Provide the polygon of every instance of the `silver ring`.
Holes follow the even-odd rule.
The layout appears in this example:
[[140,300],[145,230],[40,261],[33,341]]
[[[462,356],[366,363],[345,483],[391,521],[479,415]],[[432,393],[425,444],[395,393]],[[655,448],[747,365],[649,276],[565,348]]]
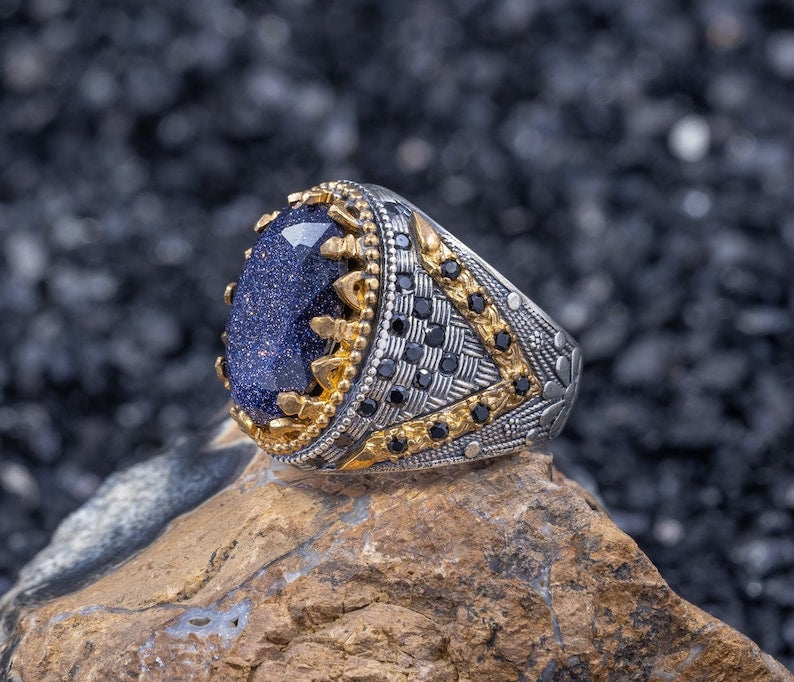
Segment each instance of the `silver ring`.
[[378,186],[335,180],[289,196],[287,208],[263,216],[253,228],[260,236],[247,254],[241,277],[226,288],[225,300],[232,308],[223,338],[227,352],[216,361],[217,375],[232,394],[231,415],[268,455],[302,468],[328,472],[409,470],[471,461],[510,453],[548,441],[561,432],[576,397],[581,371],[581,353],[575,341],[511,283],[427,215],[394,192]]

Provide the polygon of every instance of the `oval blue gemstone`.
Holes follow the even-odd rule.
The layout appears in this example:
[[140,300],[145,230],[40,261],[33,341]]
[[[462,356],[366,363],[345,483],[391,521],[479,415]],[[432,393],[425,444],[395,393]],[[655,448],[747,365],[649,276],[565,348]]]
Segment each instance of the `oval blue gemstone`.
[[281,391],[304,391],[313,378],[310,367],[313,360],[326,353],[328,342],[310,330],[310,319],[320,315],[341,316],[342,306],[332,287],[333,283],[342,273],[342,263],[321,257],[320,246],[330,237],[343,235],[342,229],[329,218],[326,206],[305,206],[294,210],[286,209],[261,234],[238,280],[227,328],[227,373],[233,401],[260,424],[284,415],[275,402]]

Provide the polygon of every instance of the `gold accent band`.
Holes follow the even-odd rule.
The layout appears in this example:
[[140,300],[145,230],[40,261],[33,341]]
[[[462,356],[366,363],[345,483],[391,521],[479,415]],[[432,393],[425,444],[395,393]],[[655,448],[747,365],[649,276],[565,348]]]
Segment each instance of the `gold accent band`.
[[[494,385],[456,402],[440,411],[404,422],[375,432],[365,441],[357,452],[342,464],[341,470],[365,469],[379,462],[390,460],[395,461],[430,448],[437,448],[485,425],[474,420],[472,410],[480,403],[489,409],[487,423],[541,393],[541,385],[524,356],[509,325],[470,271],[444,243],[435,229],[422,215],[413,212],[412,223],[419,247],[420,259],[424,268],[450,299],[456,308],[471,325],[500,371],[501,379]],[[480,313],[470,311],[467,298],[473,293],[480,293],[486,301],[485,309]],[[437,422],[444,422],[449,429],[445,438],[437,440],[430,437],[429,428]],[[455,278],[445,278],[442,273],[442,264],[452,260],[461,269]],[[520,377],[528,377],[531,389],[521,396],[514,389],[513,383]],[[404,438],[408,446],[401,453],[393,453],[388,450],[389,443],[395,438]],[[500,331],[509,334],[510,343],[505,350],[497,346],[496,336]]]

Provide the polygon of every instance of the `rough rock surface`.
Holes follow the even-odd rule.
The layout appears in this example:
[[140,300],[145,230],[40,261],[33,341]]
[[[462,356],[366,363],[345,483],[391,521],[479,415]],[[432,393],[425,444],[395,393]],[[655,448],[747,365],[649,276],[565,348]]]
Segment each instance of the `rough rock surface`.
[[[56,587],[54,573],[86,560],[63,534],[57,535],[48,557],[35,559],[1,605],[5,635],[0,651],[10,679],[34,680],[181,679],[266,680],[794,680],[785,669],[746,638],[674,594],[650,562],[587,493],[553,469],[548,455],[526,453],[481,464],[413,474],[347,477],[309,474],[255,456],[233,483],[172,523],[142,551],[125,558],[123,548],[92,563],[96,579]],[[123,518],[147,498],[140,486],[130,494],[135,467],[100,491],[107,503],[72,522],[73,536],[97,523],[97,513],[110,520]],[[203,455],[223,458],[252,450],[227,420]],[[100,545],[114,532],[103,529],[97,535]],[[158,523],[140,522],[144,534]]]

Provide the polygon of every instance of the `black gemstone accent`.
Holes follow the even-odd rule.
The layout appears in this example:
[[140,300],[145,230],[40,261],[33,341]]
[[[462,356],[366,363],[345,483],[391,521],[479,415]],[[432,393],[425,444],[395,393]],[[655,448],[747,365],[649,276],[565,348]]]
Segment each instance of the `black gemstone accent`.
[[471,415],[474,422],[481,424],[486,422],[489,416],[489,410],[483,403],[478,403],[471,411]]
[[358,408],[358,413],[363,416],[368,417],[374,415],[378,408],[378,402],[371,398],[365,398],[361,403]]
[[414,280],[412,275],[406,273],[402,273],[397,275],[396,283],[399,289],[403,291],[411,291],[414,287]]
[[414,299],[413,312],[414,316],[420,319],[429,319],[432,313],[432,301],[427,298],[418,297]]
[[377,371],[378,376],[385,379],[391,378],[395,374],[396,370],[396,364],[394,360],[388,359],[383,359],[378,366]]
[[514,383],[515,393],[522,396],[527,394],[530,389],[531,384],[527,377],[519,377]]
[[479,293],[474,293],[468,296],[468,304],[469,310],[477,314],[481,313],[485,310],[486,306],[486,302],[484,296]]
[[447,437],[449,433],[449,429],[447,424],[442,422],[437,422],[429,427],[428,432],[432,439],[437,440],[442,440]]
[[395,334],[399,335],[403,335],[407,331],[408,327],[408,320],[406,316],[401,314],[396,314],[392,316],[391,325],[391,331]]
[[460,264],[454,260],[450,259],[444,261],[441,265],[441,273],[444,278],[455,280],[460,275],[461,269]]
[[394,437],[389,443],[387,447],[390,452],[397,454],[401,453],[407,449],[408,443],[407,439],[399,437]]
[[433,374],[429,371],[424,369],[420,369],[414,376],[413,385],[418,388],[422,389],[426,389],[432,384]]
[[393,404],[398,406],[403,404],[407,400],[408,396],[408,392],[406,388],[402,386],[393,386],[389,392],[389,401]]
[[388,201],[383,203],[387,208],[393,212],[397,213],[407,218],[411,218],[411,210],[401,203],[392,201]]
[[452,374],[458,369],[459,363],[457,355],[453,353],[444,353],[439,366],[440,372],[447,374]]
[[511,339],[509,333],[503,330],[497,333],[494,338],[494,342],[496,349],[503,351],[507,350],[511,343]]
[[414,343],[407,343],[403,354],[403,358],[406,362],[414,364],[421,360],[423,353],[423,348],[420,344]]
[[411,244],[410,239],[404,234],[398,234],[394,236],[395,242],[395,246],[399,249],[405,250],[410,248]]
[[444,328],[439,325],[432,325],[425,331],[425,343],[431,347],[438,347],[442,346],[445,340],[445,333]]

